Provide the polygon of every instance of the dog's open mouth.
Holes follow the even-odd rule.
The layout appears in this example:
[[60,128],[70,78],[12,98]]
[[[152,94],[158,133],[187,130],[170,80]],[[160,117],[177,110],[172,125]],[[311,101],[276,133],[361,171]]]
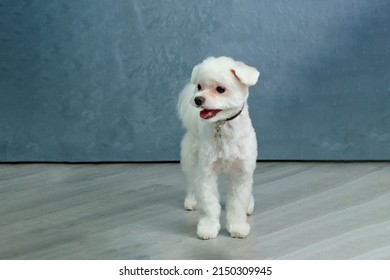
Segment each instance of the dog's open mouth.
[[200,117],[203,119],[208,119],[216,116],[221,110],[217,109],[202,109],[204,110],[200,111]]

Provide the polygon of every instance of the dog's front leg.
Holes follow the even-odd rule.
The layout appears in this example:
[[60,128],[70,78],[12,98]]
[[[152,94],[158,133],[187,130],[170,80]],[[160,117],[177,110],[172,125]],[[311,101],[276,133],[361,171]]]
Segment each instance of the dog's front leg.
[[247,222],[247,214],[253,212],[253,204],[254,204],[252,192],[252,183],[253,185],[252,173],[248,172],[241,171],[239,172],[235,172],[231,174],[230,181],[230,187],[227,198],[226,210],[227,214],[227,228],[231,236],[239,238],[245,238],[249,234],[250,230],[250,226]]
[[198,204],[199,214],[199,219],[197,227],[197,234],[200,239],[211,239],[216,237],[220,229],[220,224],[219,220],[221,209],[219,201],[219,196],[217,182],[218,175],[217,174],[209,163],[204,162],[200,162],[198,169],[196,187],[196,196]]

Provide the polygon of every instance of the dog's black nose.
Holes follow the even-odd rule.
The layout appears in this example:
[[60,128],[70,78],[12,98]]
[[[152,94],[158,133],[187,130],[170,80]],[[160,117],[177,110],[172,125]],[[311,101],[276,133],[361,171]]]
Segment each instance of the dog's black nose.
[[200,96],[199,97],[195,97],[194,101],[197,106],[201,106],[205,101],[205,98]]

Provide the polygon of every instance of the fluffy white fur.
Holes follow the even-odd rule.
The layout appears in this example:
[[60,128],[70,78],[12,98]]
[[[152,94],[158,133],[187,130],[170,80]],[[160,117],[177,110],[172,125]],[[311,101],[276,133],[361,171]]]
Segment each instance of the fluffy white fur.
[[[194,67],[191,78],[191,83],[187,84],[180,95],[178,105],[178,113],[187,131],[181,143],[181,166],[187,178],[187,193],[184,204],[185,210],[192,210],[196,208],[200,211],[196,234],[202,239],[216,238],[220,229],[220,223],[219,219],[221,210],[217,183],[218,173],[223,172],[229,174],[230,184],[226,203],[227,229],[232,237],[244,238],[250,233],[250,226],[247,221],[247,215],[252,214],[254,207],[254,201],[252,193],[253,175],[256,166],[257,152],[256,136],[249,116],[247,103],[248,93],[248,87],[256,84],[260,73],[254,68],[227,57],[209,57],[200,64]],[[200,111],[221,110],[214,116],[204,119]],[[236,115],[241,111],[239,115],[231,120],[226,120]],[[224,89],[223,94],[217,91]]]

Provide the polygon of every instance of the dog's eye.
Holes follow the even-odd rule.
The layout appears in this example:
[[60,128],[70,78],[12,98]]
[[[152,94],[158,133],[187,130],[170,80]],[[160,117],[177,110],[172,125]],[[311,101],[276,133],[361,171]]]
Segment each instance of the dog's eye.
[[201,85],[199,83],[197,86],[198,91],[202,90],[201,89]]
[[223,87],[221,86],[217,86],[219,87],[216,87],[216,91],[221,94],[225,92],[227,90]]

